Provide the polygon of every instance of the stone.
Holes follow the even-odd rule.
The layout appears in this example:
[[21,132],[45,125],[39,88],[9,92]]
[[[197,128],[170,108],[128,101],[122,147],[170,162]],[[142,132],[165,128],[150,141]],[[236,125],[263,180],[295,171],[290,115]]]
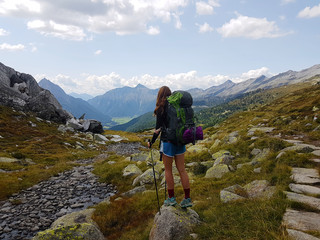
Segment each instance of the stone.
[[227,143],[232,144],[236,143],[239,139],[238,140],[239,134],[239,132],[237,131],[233,131],[235,132],[230,133],[227,138]]
[[256,168],[252,171],[256,173],[261,173],[261,167],[257,168]]
[[227,165],[225,164],[218,164],[220,165],[216,165],[208,169],[206,173],[205,178],[219,178],[217,179],[224,177],[222,176],[229,172],[230,172],[230,171]]
[[221,140],[217,139],[216,139],[214,143],[210,148],[209,150],[211,154],[212,153],[213,153],[216,148],[221,144]]
[[293,168],[292,171],[291,179],[296,183],[301,184],[315,184],[320,183],[319,174],[317,170],[318,169],[304,168]]
[[311,153],[317,156],[320,156],[320,150],[315,150],[317,151],[314,151]]
[[246,185],[243,187],[247,192],[249,198],[256,198],[262,196],[264,191],[266,190],[269,185],[269,182],[266,180],[255,180],[250,183]]
[[251,155],[255,156],[261,153],[263,151],[260,149],[255,148],[251,151]]
[[229,151],[225,150],[221,150],[217,152],[212,155],[212,158],[215,160],[220,157],[227,155],[231,155],[231,153]]
[[318,187],[307,185],[298,184],[290,183],[289,186],[290,190],[296,193],[304,194],[315,195],[319,195],[320,197],[320,188]]
[[305,204],[309,206],[318,210],[320,210],[320,199],[318,198],[313,197],[304,195],[303,194],[299,194],[291,192],[285,192],[285,195],[286,193],[288,199],[292,201]]
[[139,193],[146,191],[146,187],[144,186],[141,186],[137,187],[127,192],[121,194],[121,196],[126,197],[131,197],[136,194]]
[[320,238],[318,238],[303,232],[291,229],[287,229],[288,235],[291,239],[296,240],[320,240]]
[[14,163],[19,162],[19,160],[15,158],[1,157],[0,158],[0,162],[5,163]]
[[272,127],[254,127],[250,129],[249,130],[247,134],[248,136],[252,136],[254,135],[256,131],[266,133],[270,133],[276,128]]
[[161,216],[158,212],[155,217],[153,226],[149,235],[149,240],[182,240],[186,239],[191,234],[193,229],[196,225],[200,224],[200,219],[198,214],[193,210],[189,208],[188,209],[184,209],[172,207],[167,207],[163,206],[160,211],[161,211]]
[[252,160],[251,162],[254,164],[252,165],[254,165],[261,162],[262,161],[266,159],[266,158],[270,153],[271,152],[269,148],[264,148],[261,153],[257,154]]
[[196,144],[195,145],[191,145],[191,146],[187,148],[187,151],[191,153],[195,153],[208,152],[208,150],[204,145]]
[[103,141],[108,142],[109,141],[108,138],[103,135],[99,134],[94,134],[93,138],[95,139],[93,140],[99,141]]
[[139,153],[133,154],[130,156],[130,161],[136,161],[134,162],[142,161],[146,161],[149,155],[147,152],[143,152]]
[[217,157],[215,161],[214,160],[214,165],[222,164],[231,165],[233,161],[236,158],[232,155],[231,155],[227,154],[229,155],[224,155]]
[[[133,186],[136,186],[138,184],[142,185],[147,184],[153,184],[154,182],[154,180],[153,169],[148,169],[141,175],[134,179],[133,184]],[[160,175],[159,172],[155,171],[155,176],[158,181]]]
[[320,229],[320,215],[319,213],[309,212],[300,211],[289,209],[287,209],[283,217],[283,225],[290,229],[293,229],[303,231],[319,231]]
[[220,200],[225,203],[230,202],[236,201],[239,200],[243,200],[247,198],[248,196],[246,190],[239,185],[234,185],[229,187],[228,187],[220,191]]

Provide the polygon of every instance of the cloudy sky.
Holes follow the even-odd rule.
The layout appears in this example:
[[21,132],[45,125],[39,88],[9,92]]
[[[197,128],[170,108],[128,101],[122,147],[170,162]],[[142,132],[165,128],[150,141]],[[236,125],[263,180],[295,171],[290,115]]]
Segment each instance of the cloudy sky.
[[20,72],[30,73],[39,81],[44,77],[59,85],[67,92],[87,93],[95,96],[117,87],[128,86],[133,87],[140,83],[150,88],[157,88],[166,84],[173,89],[206,88],[220,84],[229,79],[238,82],[264,74],[269,76],[290,70],[298,71],[320,63],[320,1],[312,0],[198,0],[42,0],[0,0],[0,62]]

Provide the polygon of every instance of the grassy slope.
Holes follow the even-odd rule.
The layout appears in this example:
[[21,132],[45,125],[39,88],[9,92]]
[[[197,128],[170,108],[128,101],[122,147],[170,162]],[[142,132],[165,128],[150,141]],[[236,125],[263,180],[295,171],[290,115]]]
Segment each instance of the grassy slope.
[[[302,84],[279,89],[273,91],[280,92],[282,96],[263,106],[247,111],[234,114],[224,121],[219,126],[206,129],[206,137],[211,136],[212,140],[205,144],[209,149],[216,138],[222,140],[231,132],[238,130],[241,138],[237,143],[220,145],[214,151],[225,149],[230,151],[236,158],[234,165],[250,161],[253,157],[250,153],[253,148],[270,148],[271,152],[261,164],[261,174],[253,174],[253,166],[248,166],[227,174],[221,179],[203,179],[205,171],[199,165],[188,169],[191,180],[192,197],[195,204],[194,208],[199,214],[203,222],[195,231],[199,235],[199,239],[288,239],[281,225],[282,217],[287,207],[304,208],[304,206],[293,204],[287,201],[282,191],[287,189],[290,182],[290,167],[316,167],[314,163],[309,162],[310,154],[290,152],[278,159],[275,158],[281,149],[289,145],[286,142],[273,136],[280,134],[284,138],[292,138],[299,135],[304,136],[304,141],[314,143],[320,139],[320,131],[311,131],[320,124],[312,119],[319,110],[315,112],[314,106],[320,108],[320,85],[312,86],[308,84]],[[155,191],[144,194],[138,194],[132,198],[127,198],[117,201],[112,200],[112,204],[99,205],[95,213],[95,219],[108,239],[148,239],[148,234],[152,226],[154,214],[157,212]],[[249,200],[241,202],[224,204],[220,202],[219,195],[221,189],[235,184],[244,185],[256,179],[266,179],[278,190],[271,200]],[[249,128],[258,124],[277,128],[272,135],[261,133],[256,141],[246,135]],[[211,155],[207,153],[192,154],[186,153],[186,162],[198,162],[211,160]],[[109,173],[105,173],[104,178],[113,175],[118,175],[117,181],[121,185],[123,181],[121,169],[123,169],[123,163],[120,159],[113,167],[117,174],[109,168]],[[180,201],[184,192],[179,185],[176,190],[177,197]],[[97,169],[107,167],[107,162],[97,164]],[[164,200],[164,191],[163,188],[160,192],[160,199]],[[125,184],[130,185],[133,179],[127,179]]]
[[[21,112],[17,112],[8,107],[0,106],[0,157],[19,158],[19,163],[0,163],[0,169],[12,172],[0,173],[0,200],[4,200],[12,194],[29,187],[39,182],[47,179],[59,173],[75,166],[74,160],[90,158],[99,154],[105,150],[106,145],[96,144],[91,140],[88,139],[84,133],[78,133],[77,136],[73,132],[62,133],[57,130],[58,125],[54,123],[49,123],[45,121],[39,121],[31,114],[25,114]],[[140,141],[140,138],[133,134],[125,133],[126,137],[131,141]],[[123,132],[109,131],[105,131],[105,134],[116,134],[123,135]],[[84,149],[80,149],[76,148],[78,141],[84,145]],[[94,150],[87,146],[90,144],[95,144],[97,148]],[[30,158],[35,164],[27,163]],[[33,128],[32,124],[37,124]]]

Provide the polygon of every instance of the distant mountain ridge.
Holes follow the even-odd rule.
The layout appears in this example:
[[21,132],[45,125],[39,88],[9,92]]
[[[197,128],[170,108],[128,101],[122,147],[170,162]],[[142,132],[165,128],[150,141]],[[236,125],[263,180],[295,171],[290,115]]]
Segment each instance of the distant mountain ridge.
[[81,115],[85,113],[85,118],[88,119],[94,119],[99,121],[103,124],[106,125],[110,125],[112,121],[110,117],[102,113],[87,102],[82,99],[78,98],[75,98],[65,93],[63,89],[49,80],[44,78],[39,82],[39,86],[50,91],[57,99],[62,106],[63,108],[72,113],[75,117],[79,118]]
[[114,89],[92,99],[88,100],[91,105],[98,109],[103,113],[110,116],[115,117],[136,117],[151,111],[155,108],[156,98],[158,89],[150,89],[140,84],[133,88],[131,87],[125,87]]
[[320,63],[309,68],[299,71],[294,71],[290,70],[286,72],[278,74],[269,78],[263,75],[262,75],[257,78],[252,78],[242,82],[238,83],[234,83],[230,80],[229,80],[218,86],[214,86],[205,90],[197,89],[191,89],[190,92],[193,96],[196,104],[199,105],[206,103],[210,105],[215,102],[218,104],[222,102],[227,99],[230,99],[242,94],[254,91],[258,89],[267,89],[274,88],[290,84],[293,84],[305,81],[310,78],[316,75],[320,75]]
[[72,92],[72,93],[67,94],[75,98],[80,98],[86,101],[87,101],[92,98],[94,97],[90,95],[85,93],[81,94],[76,93]]

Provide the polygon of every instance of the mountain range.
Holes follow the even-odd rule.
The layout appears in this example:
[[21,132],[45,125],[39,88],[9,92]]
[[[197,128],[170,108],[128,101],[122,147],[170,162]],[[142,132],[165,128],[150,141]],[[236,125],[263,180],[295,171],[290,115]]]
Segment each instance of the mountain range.
[[[51,91],[59,101],[64,108],[72,113],[77,117],[86,112],[86,117],[94,118],[110,126],[112,117],[138,117],[149,112],[152,112],[154,108],[158,89],[150,89],[140,84],[135,87],[124,87],[111,90],[102,95],[90,99],[86,101],[68,95],[58,86],[53,83],[49,84],[49,80],[39,82],[41,86]],[[211,107],[234,99],[243,94],[251,92],[260,89],[266,89],[275,88],[281,86],[305,81],[309,78],[320,74],[320,64],[300,71],[294,71],[290,70],[286,72],[278,74],[269,78],[263,75],[257,78],[252,78],[239,83],[235,83],[229,80],[220,85],[211,87],[205,90],[197,88],[188,90],[192,95],[194,99],[194,105],[196,108]],[[138,120],[134,119],[131,123],[137,124]]]
[[115,117],[136,117],[153,110],[155,106],[158,89],[150,89],[140,84],[133,88],[131,87],[125,87],[114,89],[92,99],[88,100],[91,105],[98,109],[103,113],[110,116]]
[[111,122],[111,117],[106,115],[102,113],[94,107],[87,102],[82,99],[78,98],[75,98],[65,93],[63,89],[57,85],[48,80],[44,78],[39,82],[39,86],[50,91],[56,98],[65,110],[66,110],[72,113],[75,117],[79,118],[81,116],[85,113],[85,118],[90,119],[95,119],[99,121],[103,124],[106,125],[110,125],[112,121]]

